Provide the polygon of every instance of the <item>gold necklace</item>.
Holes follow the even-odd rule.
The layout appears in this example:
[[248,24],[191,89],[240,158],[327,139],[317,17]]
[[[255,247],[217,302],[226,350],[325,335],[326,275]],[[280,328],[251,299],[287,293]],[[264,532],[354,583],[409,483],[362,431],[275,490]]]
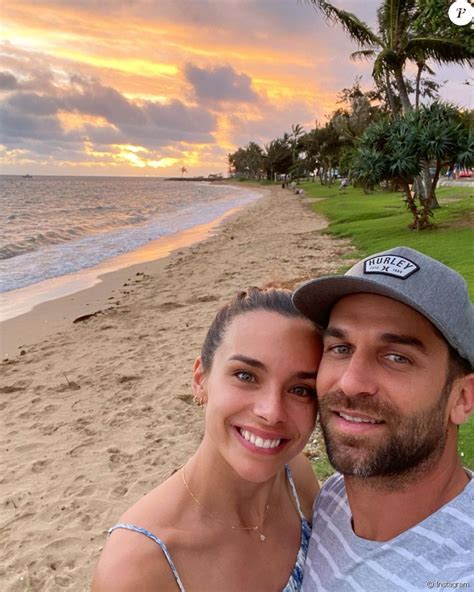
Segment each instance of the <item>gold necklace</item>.
[[271,505],[267,504],[265,510],[264,515],[260,523],[255,526],[243,526],[231,524],[230,525],[219,517],[211,513],[197,498],[194,494],[186,480],[185,473],[185,468],[183,465],[182,470],[182,478],[183,482],[193,501],[210,517],[228,526],[234,530],[243,530],[254,531],[258,533],[261,542],[265,542],[266,536],[260,531],[264,523],[269,511],[270,506]]

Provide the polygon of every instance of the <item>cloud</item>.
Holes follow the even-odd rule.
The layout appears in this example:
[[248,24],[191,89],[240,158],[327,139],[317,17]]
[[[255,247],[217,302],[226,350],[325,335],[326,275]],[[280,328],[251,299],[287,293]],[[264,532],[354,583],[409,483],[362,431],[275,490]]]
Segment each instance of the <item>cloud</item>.
[[0,90],[12,90],[18,88],[18,82],[14,75],[9,72],[0,72]]
[[[102,84],[97,80],[73,74],[66,83],[63,79],[57,81],[45,92],[23,91],[15,78],[4,77],[5,83],[14,89],[0,103],[0,119],[2,130],[3,143],[8,149],[27,148],[38,153],[36,141],[40,140],[54,152],[54,142],[71,143],[97,143],[101,145],[134,144],[153,150],[176,143],[201,144],[213,142],[217,124],[216,117],[203,107],[186,105],[177,99],[164,103],[130,100],[113,88]],[[72,116],[75,122],[72,130],[65,129],[61,120]],[[14,90],[15,86],[21,90]]]
[[198,99],[204,102],[254,102],[258,101],[258,96],[251,86],[252,82],[250,77],[245,74],[239,74],[230,66],[217,66],[213,68],[201,68],[191,64],[186,64],[184,71],[186,80],[191,84]]

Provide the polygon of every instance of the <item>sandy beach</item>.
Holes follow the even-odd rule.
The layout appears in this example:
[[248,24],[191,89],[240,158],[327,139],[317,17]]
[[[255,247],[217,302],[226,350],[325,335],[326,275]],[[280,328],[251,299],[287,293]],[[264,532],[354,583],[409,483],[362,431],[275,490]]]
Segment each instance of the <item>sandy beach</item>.
[[311,211],[308,199],[278,187],[258,188],[265,196],[221,223],[206,240],[176,249],[170,255],[107,274],[100,284],[76,294],[41,304],[31,312],[1,324],[3,358],[0,407],[2,412],[1,453],[2,514],[0,521],[0,588],[6,592],[67,590],[86,591],[107,530],[130,504],[168,477],[197,448],[202,432],[202,411],[192,404],[191,368],[214,312],[238,290],[251,285],[293,287],[307,278],[335,272],[343,263],[341,257],[352,250],[349,244],[320,233],[327,223]]

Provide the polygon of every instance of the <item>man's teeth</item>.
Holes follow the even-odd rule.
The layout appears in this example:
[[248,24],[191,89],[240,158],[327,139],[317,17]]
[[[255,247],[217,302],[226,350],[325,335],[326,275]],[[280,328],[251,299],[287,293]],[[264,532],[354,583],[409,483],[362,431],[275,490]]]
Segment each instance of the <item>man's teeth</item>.
[[244,429],[239,430],[243,438],[251,443],[255,446],[261,448],[276,448],[280,444],[281,440],[279,439],[263,439]]
[[357,417],[345,414],[340,412],[339,415],[344,419],[347,421],[358,423],[363,423],[378,424],[383,423],[381,422],[383,421],[379,420]]

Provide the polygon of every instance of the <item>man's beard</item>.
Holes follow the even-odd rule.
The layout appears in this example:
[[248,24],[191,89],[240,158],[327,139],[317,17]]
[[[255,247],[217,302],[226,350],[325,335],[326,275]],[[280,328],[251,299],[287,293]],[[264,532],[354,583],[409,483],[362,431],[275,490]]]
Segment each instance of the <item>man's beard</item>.
[[[447,431],[445,415],[447,402],[452,384],[447,381],[436,403],[430,408],[410,417],[403,415],[386,402],[379,401],[372,395],[363,395],[348,397],[341,391],[332,391],[320,399],[320,420],[329,459],[334,468],[343,474],[359,477],[391,477],[407,475],[416,469],[416,473],[439,458],[443,452],[447,436]],[[358,412],[384,421],[381,427],[374,430],[384,430],[378,440],[369,435],[349,435],[335,432],[328,425],[328,418],[335,415],[329,408],[336,408]]]

